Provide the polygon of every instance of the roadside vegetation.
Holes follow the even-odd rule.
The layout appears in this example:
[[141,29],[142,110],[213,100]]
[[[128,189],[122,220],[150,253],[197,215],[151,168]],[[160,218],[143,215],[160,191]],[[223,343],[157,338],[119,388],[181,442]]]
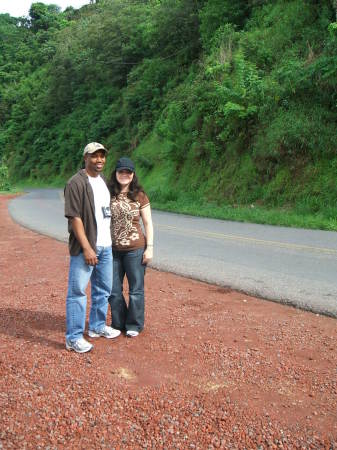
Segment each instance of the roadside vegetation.
[[337,107],[337,6],[335,0],[239,0],[235,2],[219,0],[101,0],[77,10],[68,7],[63,13],[56,5],[32,4],[29,18],[16,18],[0,14],[0,168],[6,168],[6,175],[0,169],[0,191],[13,186],[29,184],[60,186],[80,166],[83,146],[90,141],[101,141],[111,150],[107,170],[108,175],[118,156],[127,155],[134,159],[144,185],[155,208],[217,218],[311,228],[337,230],[337,147],[336,143]]

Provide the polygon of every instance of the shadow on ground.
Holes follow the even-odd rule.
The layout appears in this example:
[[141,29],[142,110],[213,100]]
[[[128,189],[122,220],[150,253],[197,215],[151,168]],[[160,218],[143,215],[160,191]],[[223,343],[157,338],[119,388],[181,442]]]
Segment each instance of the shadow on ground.
[[52,314],[48,312],[23,309],[20,310],[12,308],[0,308],[0,334],[1,334],[29,341],[29,342],[41,344],[45,346],[52,347],[59,349],[64,347],[64,343],[62,343],[49,337],[57,332],[65,332],[65,316]]

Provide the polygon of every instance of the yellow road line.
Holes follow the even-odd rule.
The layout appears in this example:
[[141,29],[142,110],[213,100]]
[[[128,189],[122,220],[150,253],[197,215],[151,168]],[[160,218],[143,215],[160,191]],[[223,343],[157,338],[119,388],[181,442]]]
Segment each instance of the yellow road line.
[[337,250],[328,248],[321,247],[317,247],[306,245],[302,245],[289,243],[285,243],[277,241],[266,240],[253,238],[230,234],[226,234],[204,231],[193,230],[189,229],[185,229],[169,225],[155,224],[156,227],[160,229],[167,230],[175,231],[181,234],[188,235],[197,236],[202,238],[211,239],[209,238],[224,240],[232,240],[237,241],[248,242],[257,244],[262,245],[266,245],[278,247],[291,249],[311,251],[324,253],[328,254],[337,255]]

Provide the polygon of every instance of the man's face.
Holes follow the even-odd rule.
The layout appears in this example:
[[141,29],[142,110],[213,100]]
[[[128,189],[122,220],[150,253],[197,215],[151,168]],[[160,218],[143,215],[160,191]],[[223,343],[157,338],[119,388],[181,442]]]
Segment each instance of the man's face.
[[98,176],[100,172],[102,172],[103,169],[106,161],[106,152],[102,150],[99,150],[91,154],[87,154],[84,156],[85,164],[85,168],[89,176],[95,177]]

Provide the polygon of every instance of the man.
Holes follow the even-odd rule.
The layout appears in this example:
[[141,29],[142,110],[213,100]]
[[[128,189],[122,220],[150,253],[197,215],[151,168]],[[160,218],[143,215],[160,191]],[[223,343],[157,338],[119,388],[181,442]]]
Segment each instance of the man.
[[65,215],[68,219],[70,261],[66,309],[66,349],[81,353],[90,351],[93,347],[83,336],[85,325],[87,296],[86,289],[90,279],[91,283],[91,307],[89,319],[89,337],[95,338],[100,336],[110,339],[120,335],[120,331],[105,325],[108,306],[108,300],[112,287],[112,258],[110,224],[110,195],[104,179],[101,175],[106,161],[107,150],[101,143],[93,142],[84,147],[83,155],[86,166],[70,179],[66,185],[64,192],[65,202]]

